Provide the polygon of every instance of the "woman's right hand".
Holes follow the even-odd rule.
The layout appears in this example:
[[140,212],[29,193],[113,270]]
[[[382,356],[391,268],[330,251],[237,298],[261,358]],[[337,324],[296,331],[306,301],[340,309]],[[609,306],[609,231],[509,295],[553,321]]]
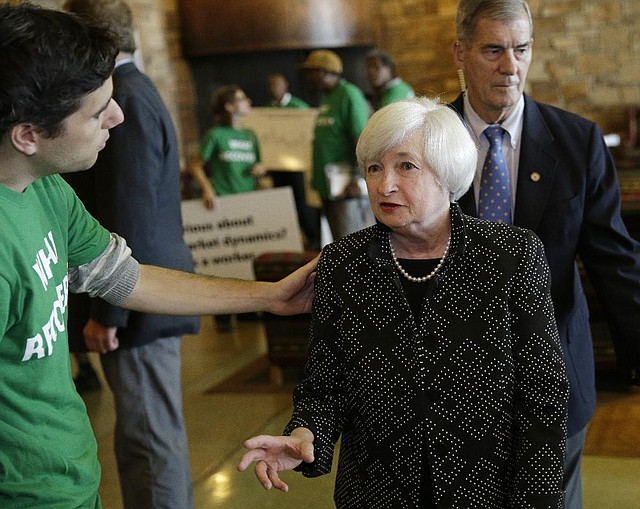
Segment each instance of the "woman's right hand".
[[305,428],[297,428],[288,436],[278,436],[262,435],[251,438],[244,443],[244,447],[250,450],[243,455],[238,465],[238,471],[244,471],[253,461],[257,462],[254,470],[257,478],[264,488],[268,490],[274,487],[284,492],[288,492],[289,486],[279,478],[278,472],[294,469],[303,462],[312,463],[314,459],[313,433]]

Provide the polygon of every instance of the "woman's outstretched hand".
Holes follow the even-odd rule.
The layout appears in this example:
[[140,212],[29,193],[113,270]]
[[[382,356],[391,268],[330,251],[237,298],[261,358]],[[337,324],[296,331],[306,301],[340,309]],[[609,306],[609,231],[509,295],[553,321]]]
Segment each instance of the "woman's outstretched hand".
[[297,428],[288,436],[280,436],[260,435],[247,440],[243,445],[248,451],[243,456],[237,467],[239,471],[245,471],[252,462],[257,462],[254,470],[257,478],[264,488],[268,490],[274,487],[284,492],[288,492],[289,486],[279,478],[279,472],[294,469],[303,462],[312,463],[314,459],[313,433],[306,428]]

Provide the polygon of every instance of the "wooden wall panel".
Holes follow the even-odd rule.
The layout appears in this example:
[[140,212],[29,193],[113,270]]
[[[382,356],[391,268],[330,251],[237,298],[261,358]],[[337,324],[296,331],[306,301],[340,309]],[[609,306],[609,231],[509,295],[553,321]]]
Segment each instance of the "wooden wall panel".
[[181,18],[183,49],[186,56],[193,57],[250,51],[369,45],[374,44],[376,0],[179,0]]

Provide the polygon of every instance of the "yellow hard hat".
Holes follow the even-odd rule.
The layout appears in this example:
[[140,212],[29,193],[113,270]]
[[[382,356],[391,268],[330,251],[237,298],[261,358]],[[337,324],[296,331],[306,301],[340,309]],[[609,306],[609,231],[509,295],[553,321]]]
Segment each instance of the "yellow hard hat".
[[320,69],[337,74],[341,74],[343,70],[343,66],[342,61],[336,53],[332,51],[324,49],[317,49],[319,50],[314,50],[310,53],[301,67],[307,69]]

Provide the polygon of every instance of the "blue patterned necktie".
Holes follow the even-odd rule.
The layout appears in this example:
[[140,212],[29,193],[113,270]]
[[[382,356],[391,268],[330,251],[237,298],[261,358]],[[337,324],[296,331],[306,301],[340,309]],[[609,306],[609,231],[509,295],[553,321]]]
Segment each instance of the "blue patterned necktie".
[[483,131],[489,141],[490,145],[482,171],[478,207],[478,214],[480,218],[498,222],[511,223],[511,200],[509,178],[509,174],[502,150],[502,142],[505,131],[500,125],[491,125]]

